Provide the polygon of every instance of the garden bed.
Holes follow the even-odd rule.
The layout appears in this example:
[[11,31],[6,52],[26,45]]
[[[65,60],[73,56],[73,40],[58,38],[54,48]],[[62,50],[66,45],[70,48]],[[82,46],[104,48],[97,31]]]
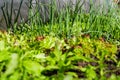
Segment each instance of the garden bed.
[[99,80],[119,80],[120,78],[120,50],[118,45],[110,43],[106,41],[102,38],[98,39],[93,39],[88,35],[81,35],[77,37],[72,37],[68,39],[62,38],[58,38],[54,36],[36,36],[38,37],[33,36],[29,37],[25,35],[12,35],[5,33],[0,33],[0,79],[3,80],[7,79],[12,80],[31,80],[29,79],[36,80],[72,80],[85,79],[90,80],[94,79]]

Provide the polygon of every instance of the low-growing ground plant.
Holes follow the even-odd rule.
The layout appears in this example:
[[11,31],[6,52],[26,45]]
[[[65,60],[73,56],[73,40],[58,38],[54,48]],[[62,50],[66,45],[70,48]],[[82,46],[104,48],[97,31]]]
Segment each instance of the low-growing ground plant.
[[120,78],[119,74],[120,76],[119,70],[120,72],[119,56],[119,52],[117,52],[118,49],[116,44],[112,44],[103,40],[104,39],[90,39],[89,35],[84,35],[77,37],[73,37],[68,39],[62,38],[60,39],[56,37],[52,34],[51,36],[31,36],[31,38],[30,38],[25,35],[11,35],[7,33],[0,33],[0,79],[3,80],[9,79],[10,80],[20,80],[18,79],[25,80],[30,80],[28,79],[37,80],[49,80],[53,79],[56,80],[75,80],[84,79],[93,80],[91,79],[100,80],[105,80],[109,79],[110,80],[114,79],[115,80],[119,80]]

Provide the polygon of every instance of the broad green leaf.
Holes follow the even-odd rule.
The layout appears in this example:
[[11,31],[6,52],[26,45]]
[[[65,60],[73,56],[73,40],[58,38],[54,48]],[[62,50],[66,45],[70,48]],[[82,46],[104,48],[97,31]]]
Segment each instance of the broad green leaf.
[[0,41],[0,50],[4,50],[5,48],[5,42],[4,41]]
[[71,75],[66,75],[64,79],[65,80],[73,80],[73,76]]
[[35,61],[27,60],[23,62],[23,65],[29,73],[37,75],[41,74],[39,73],[44,70],[44,67],[42,66],[38,63]]
[[90,66],[88,66],[86,70],[86,76],[90,79],[95,79],[96,77],[96,73],[94,67]]
[[14,72],[18,65],[18,55],[16,54],[12,54],[11,57],[11,59],[8,65],[7,64],[7,69],[5,73],[7,75],[8,75]]
[[9,57],[10,59],[9,52],[5,50],[1,50],[3,51],[0,51],[0,62],[1,62],[8,59]]
[[14,71],[14,73],[10,76],[9,80],[20,80],[21,75],[18,71]]

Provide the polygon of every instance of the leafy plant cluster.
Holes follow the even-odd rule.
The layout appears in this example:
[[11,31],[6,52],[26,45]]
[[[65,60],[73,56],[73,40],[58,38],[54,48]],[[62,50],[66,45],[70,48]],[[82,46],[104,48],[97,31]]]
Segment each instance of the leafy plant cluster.
[[[108,41],[115,42],[119,42],[120,40],[120,23],[120,16],[119,18],[120,13],[119,10],[110,9],[107,13],[104,12],[102,13],[93,9],[91,9],[89,13],[82,12],[82,11],[78,13],[72,12],[71,12],[68,7],[63,13],[60,13],[57,17],[57,18],[54,17],[50,19],[50,21],[45,23],[41,23],[40,17],[39,13],[34,16],[34,17],[30,19],[29,24],[22,24],[18,27],[19,26],[15,26],[14,33],[18,33],[19,32],[20,34],[25,33],[30,34],[27,32],[34,32],[35,35],[48,35],[52,33],[53,33],[58,37],[62,37],[69,38],[73,36],[78,36],[82,34],[87,34],[91,35],[92,38],[98,38],[103,37]],[[54,13],[54,12],[55,11],[51,12]]]
[[92,39],[87,35],[83,35],[76,37],[74,36],[68,39],[62,38],[58,38],[53,35],[54,36],[31,36],[31,38],[25,35],[11,35],[7,33],[4,33],[4,34],[0,32],[0,80],[84,80],[82,79],[89,80],[94,80],[92,79],[99,80],[119,80],[120,78],[120,63],[117,51],[117,47],[115,44],[111,44],[103,40],[103,38],[99,39]]
[[[45,15],[42,16],[40,11],[39,10],[40,6],[42,7],[46,6],[44,4],[39,5],[38,3],[33,7],[34,4],[31,3],[32,0],[30,0],[29,7],[28,15],[28,19],[26,22],[26,23],[17,24],[18,19],[20,15],[21,8],[24,2],[23,0],[20,1],[20,5],[18,10],[17,17],[16,16],[14,21],[13,21],[12,20],[13,14],[12,10],[14,9],[13,0],[11,0],[11,4],[10,12],[8,11],[9,9],[6,2],[2,8],[2,12],[3,12],[8,31],[11,30],[14,34],[19,32],[20,34],[24,33],[28,34],[28,32],[34,32],[34,34],[43,35],[50,35],[48,34],[53,33],[58,37],[64,37],[69,38],[73,36],[77,36],[83,34],[90,34],[92,38],[96,38],[103,37],[107,40],[114,42],[114,41],[118,43],[120,40],[120,19],[119,14],[120,16],[120,11],[118,7],[112,8],[109,6],[108,9],[103,9],[102,11],[102,7],[99,7],[96,9],[93,4],[90,4],[90,9],[88,13],[86,12],[82,9],[83,5],[83,4],[79,3],[82,1],[80,0],[79,0],[73,10],[69,5],[59,11],[58,7],[57,9],[57,5],[53,0],[53,4],[45,7],[49,9],[48,11],[46,10],[49,14]],[[41,20],[43,16],[46,17],[46,16],[49,18],[48,21]],[[106,4],[107,5],[108,7],[108,4]],[[21,21],[22,23],[22,19]],[[11,22],[15,22],[13,23]],[[24,22],[24,19],[23,21]]]

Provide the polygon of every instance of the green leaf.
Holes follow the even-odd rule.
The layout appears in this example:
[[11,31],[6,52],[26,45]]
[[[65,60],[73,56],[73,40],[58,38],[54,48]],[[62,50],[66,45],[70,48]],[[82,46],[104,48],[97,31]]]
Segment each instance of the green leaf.
[[40,54],[34,55],[32,56],[38,59],[45,59],[46,57],[44,53],[42,53]]
[[112,74],[109,80],[118,80],[116,75],[114,74]]
[[55,65],[50,65],[52,66],[48,66],[47,65],[46,70],[56,69],[59,69],[59,67]]
[[28,60],[27,60],[23,62],[23,65],[28,72],[32,74],[39,75],[41,71],[45,70],[43,69],[45,68],[38,63],[34,61]]
[[21,75],[18,71],[14,71],[13,75],[10,76],[9,80],[20,80]]
[[4,50],[5,48],[5,42],[4,41],[0,41],[0,50]]
[[8,65],[7,68],[6,72],[4,73],[7,75],[8,75],[14,72],[15,68],[16,69],[18,65],[18,55],[16,54],[12,54],[11,56],[11,60]]
[[66,75],[64,79],[65,80],[73,80],[73,76],[71,75]]
[[9,52],[5,50],[1,50],[3,51],[0,51],[0,62],[5,61],[3,60],[8,60],[9,57],[10,59]]
[[43,48],[49,49],[53,47],[55,47],[55,42],[57,38],[51,37],[47,37],[42,41],[41,42],[40,46]]
[[88,66],[86,72],[87,77],[92,80],[93,79],[97,78],[96,77],[96,73],[94,67],[90,66]]
[[76,78],[78,77],[77,73],[73,72],[68,72],[65,74],[70,75]]

